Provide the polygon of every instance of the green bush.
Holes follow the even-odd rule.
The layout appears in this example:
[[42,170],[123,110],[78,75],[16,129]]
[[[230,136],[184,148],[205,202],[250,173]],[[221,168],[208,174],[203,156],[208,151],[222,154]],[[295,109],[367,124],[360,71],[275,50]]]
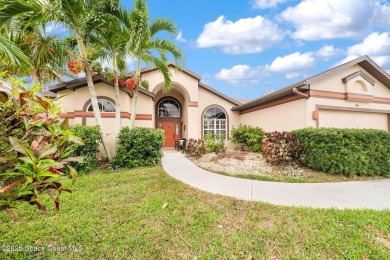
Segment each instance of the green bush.
[[72,148],[71,156],[79,156],[83,157],[83,163],[73,164],[74,168],[78,170],[79,173],[88,173],[96,166],[97,156],[99,152],[100,136],[99,126],[74,125],[69,128],[74,134],[76,136],[83,140],[84,145],[79,145],[75,144]]
[[262,140],[264,136],[264,132],[261,128],[257,127],[254,127],[240,124],[237,128],[233,128],[231,134],[232,134],[231,141],[234,143],[240,144],[241,146],[241,150],[248,150],[252,152],[261,152],[262,150]]
[[202,137],[205,142],[206,150],[207,153],[215,152],[217,153],[226,151],[225,143],[225,139],[224,135],[221,139],[218,139],[214,133],[208,133]]
[[277,164],[293,162],[298,160],[299,151],[301,150],[300,145],[295,136],[295,135],[289,132],[280,132],[274,131],[276,132],[272,132],[266,133],[263,139],[262,144],[262,152],[263,156],[266,160],[268,162],[272,164]]
[[125,127],[120,130],[119,141],[117,151],[113,161],[114,167],[122,167],[131,168],[141,166],[145,166],[154,165],[161,159],[162,155],[162,151],[161,151],[164,141],[164,134],[163,130],[159,129],[146,128],[142,127],[136,127],[131,130],[127,127]]
[[363,129],[345,129],[323,128],[318,129],[310,128],[293,131],[303,148],[300,154],[302,164],[310,168],[321,171],[349,176],[362,175],[362,176],[373,175],[390,175],[390,133],[381,130]]

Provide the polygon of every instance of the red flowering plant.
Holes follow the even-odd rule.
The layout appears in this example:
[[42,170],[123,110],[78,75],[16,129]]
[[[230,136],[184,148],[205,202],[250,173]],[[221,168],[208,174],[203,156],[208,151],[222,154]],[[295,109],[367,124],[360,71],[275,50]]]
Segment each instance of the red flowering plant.
[[76,60],[69,60],[67,64],[69,70],[74,74],[78,74],[84,69],[84,65],[82,61]]
[[20,80],[16,81],[10,78],[11,88],[3,87],[8,84],[0,80],[0,113],[2,120],[0,127],[0,211],[6,210],[13,218],[14,214],[12,210],[24,202],[37,206],[39,210],[46,211],[46,207],[39,202],[38,198],[43,194],[47,194],[54,200],[55,210],[59,210],[60,201],[58,196],[62,192],[72,192],[68,189],[63,188],[60,179],[67,176],[75,180],[78,172],[67,163],[72,162],[82,162],[82,157],[69,157],[70,152],[73,144],[82,144],[81,140],[73,135],[68,128],[68,119],[61,121],[59,115],[60,111],[58,105],[54,104],[51,100],[36,94],[40,87],[36,86],[30,89]]
[[136,79],[132,78],[128,78],[130,79],[126,79],[125,84],[127,88],[131,91],[135,89],[137,83]]

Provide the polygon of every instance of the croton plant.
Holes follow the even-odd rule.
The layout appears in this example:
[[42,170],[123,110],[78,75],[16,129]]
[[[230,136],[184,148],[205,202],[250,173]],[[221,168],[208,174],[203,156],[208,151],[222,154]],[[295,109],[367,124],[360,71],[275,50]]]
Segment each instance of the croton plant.
[[[69,177],[75,180],[78,172],[67,163],[72,162],[82,162],[82,158],[74,157],[68,157],[73,144],[82,144],[81,140],[73,135],[68,128],[68,121],[59,119],[60,108],[49,99],[37,94],[41,86],[35,86],[30,89],[20,80],[10,79],[9,83],[0,82],[0,116],[1,120],[0,129],[0,211],[5,210],[13,217],[15,213],[11,210],[24,202],[37,206],[39,210],[46,211],[46,207],[38,201],[40,195],[47,194],[54,200],[55,210],[59,209],[60,201],[58,196],[62,192],[72,192],[64,188],[60,181],[64,177]],[[10,88],[4,87],[7,84]]]

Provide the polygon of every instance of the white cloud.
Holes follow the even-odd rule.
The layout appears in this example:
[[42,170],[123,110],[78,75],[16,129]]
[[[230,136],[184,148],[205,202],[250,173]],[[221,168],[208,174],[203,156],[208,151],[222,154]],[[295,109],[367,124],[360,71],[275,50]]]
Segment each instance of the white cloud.
[[285,73],[287,79],[290,79],[305,75],[311,67],[312,68],[315,64],[315,60],[313,56],[313,52],[309,52],[301,54],[300,52],[296,52],[282,57],[277,57],[272,63],[272,64],[268,66],[270,71],[274,72]]
[[267,75],[268,73],[266,68],[262,66],[255,67],[251,67],[245,64],[243,65],[236,65],[229,69],[224,68],[215,75],[216,79],[226,81],[233,85],[239,86],[252,84],[259,83],[260,79]]
[[315,56],[317,56],[325,60],[329,60],[329,58],[339,55],[343,53],[343,50],[338,48],[336,48],[332,45],[327,45],[325,44],[322,48],[315,52]]
[[390,18],[389,20],[390,14],[390,4],[388,3],[384,3],[383,5],[378,2],[376,2],[377,10],[375,22],[376,25],[386,28],[389,28],[390,26]]
[[273,46],[282,40],[284,36],[282,32],[275,23],[266,19],[261,16],[250,18],[241,19],[235,22],[228,20],[226,20],[224,16],[220,16],[217,20],[206,24],[203,31],[197,39],[197,47],[201,48],[214,47],[222,47],[223,52],[228,54],[255,53],[259,53],[265,49]]
[[371,58],[380,66],[385,69],[390,69],[390,32],[377,33],[379,32],[374,32],[368,36],[360,43],[352,46],[347,49],[347,57],[342,61],[338,65],[349,61],[357,58],[361,56],[367,55]]
[[64,33],[67,29],[65,25],[61,23],[58,23],[50,22],[45,25],[45,32],[50,35],[55,34],[60,34]]
[[378,8],[378,4],[371,1],[363,0],[344,0],[340,1],[330,0],[303,0],[296,6],[287,8],[281,15],[284,20],[293,23],[295,27],[295,31],[291,35],[294,39],[312,40],[316,40],[336,38],[340,38],[355,37],[359,36],[370,28],[373,23]]
[[280,3],[284,3],[286,1],[284,0],[253,0],[253,7],[255,8],[264,9],[271,8],[276,6]]
[[176,38],[177,41],[185,43],[186,42],[188,41],[183,37],[182,32],[181,30],[177,35]]

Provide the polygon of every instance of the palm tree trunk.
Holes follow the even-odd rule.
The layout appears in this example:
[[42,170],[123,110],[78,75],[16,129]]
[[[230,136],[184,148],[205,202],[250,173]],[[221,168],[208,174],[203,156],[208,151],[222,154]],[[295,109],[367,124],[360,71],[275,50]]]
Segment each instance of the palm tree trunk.
[[116,150],[118,146],[118,145],[120,129],[121,129],[121,122],[120,103],[120,92],[118,80],[117,69],[116,53],[114,52],[112,53],[113,71],[115,76],[114,80],[115,98],[115,108],[116,128]]
[[138,57],[137,62],[137,67],[136,76],[137,84],[135,90],[134,88],[134,93],[133,100],[131,116],[130,124],[130,128],[131,130],[134,126],[136,114],[136,110],[138,98],[139,89],[141,81],[140,79],[141,65],[141,59],[142,58]]
[[76,36],[81,58],[84,64],[84,68],[86,76],[88,88],[90,94],[93,111],[96,122],[96,123],[100,128],[100,134],[103,146],[107,156],[109,162],[111,163],[112,161],[112,156],[110,148],[108,144],[107,139],[104,133],[102,119],[100,113],[100,111],[98,105],[97,97],[94,86],[92,78],[92,73],[90,67],[88,63],[85,49],[83,40],[79,32],[76,32]]

